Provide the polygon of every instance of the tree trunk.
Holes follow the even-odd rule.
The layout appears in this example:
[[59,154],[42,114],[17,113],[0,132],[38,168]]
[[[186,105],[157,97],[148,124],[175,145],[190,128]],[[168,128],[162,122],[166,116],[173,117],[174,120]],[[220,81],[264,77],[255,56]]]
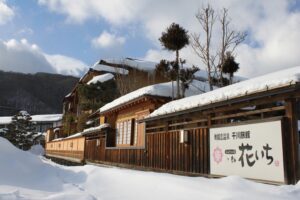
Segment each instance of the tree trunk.
[[225,57],[224,53],[225,55],[225,26],[226,25],[222,24],[222,48],[221,53],[220,57],[221,55],[220,71],[220,78],[219,76],[220,80],[219,80],[220,82],[219,83],[222,88],[224,84],[223,81],[223,66]]
[[177,72],[177,99],[181,98],[180,97],[180,80],[179,82],[180,75],[179,60],[179,50],[176,50],[176,58]]
[[172,84],[172,100],[174,100],[174,82],[175,81],[171,80]]

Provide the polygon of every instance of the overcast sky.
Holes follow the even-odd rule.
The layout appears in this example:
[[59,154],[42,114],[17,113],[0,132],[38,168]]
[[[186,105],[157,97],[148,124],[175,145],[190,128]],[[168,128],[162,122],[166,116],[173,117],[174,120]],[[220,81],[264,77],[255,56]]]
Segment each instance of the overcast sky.
[[[6,71],[15,71],[28,73],[47,72],[66,74],[79,76],[99,59],[104,58],[114,58],[131,57],[157,61],[163,58],[169,59],[174,58],[174,54],[163,49],[158,40],[162,32],[173,22],[178,23],[192,33],[201,31],[195,16],[196,11],[208,2],[204,0],[0,0],[0,69]],[[251,77],[282,69],[300,65],[300,0],[213,0],[209,2],[218,11],[223,7],[229,8],[229,14],[232,19],[232,25],[235,29],[248,32],[248,36],[246,41],[236,49],[236,59],[240,66],[239,75]],[[191,46],[181,50],[181,56],[189,62],[203,69],[203,64],[192,51]],[[218,32],[212,38],[217,42]]]

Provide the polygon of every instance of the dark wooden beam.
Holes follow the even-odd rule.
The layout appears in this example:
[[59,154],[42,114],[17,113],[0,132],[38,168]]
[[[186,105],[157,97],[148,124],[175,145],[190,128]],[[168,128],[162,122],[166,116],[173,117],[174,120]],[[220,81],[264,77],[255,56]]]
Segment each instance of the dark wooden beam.
[[280,106],[276,107],[268,108],[257,110],[249,111],[237,113],[233,114],[225,115],[214,117],[213,116],[212,120],[227,119],[226,118],[238,117],[248,115],[258,114],[267,112],[271,112],[283,110],[285,109],[285,106]]
[[299,142],[298,123],[298,119],[296,111],[297,107],[296,100],[294,99],[287,99],[286,102],[286,117],[288,118],[289,132],[285,132],[290,135],[287,137],[289,145],[286,146],[286,151],[288,151],[290,155],[289,157],[290,159],[290,166],[288,166],[290,175],[289,174],[290,179],[290,183],[294,184],[300,179],[299,174]]

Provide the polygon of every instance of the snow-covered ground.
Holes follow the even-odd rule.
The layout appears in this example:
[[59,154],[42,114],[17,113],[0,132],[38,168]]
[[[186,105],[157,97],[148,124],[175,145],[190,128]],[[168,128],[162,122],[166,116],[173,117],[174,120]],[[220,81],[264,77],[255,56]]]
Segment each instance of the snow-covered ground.
[[45,151],[42,145],[38,144],[37,145],[33,145],[29,150],[29,152],[30,152],[35,155],[39,155],[43,156],[45,153]]
[[170,199],[174,200],[179,199],[203,199],[207,200],[214,199],[234,199],[238,200],[257,199],[283,199],[300,200],[300,181],[297,185],[283,186],[276,186],[257,183],[234,176],[218,179],[210,179],[198,177],[187,177],[161,173],[136,171],[132,170],[116,168],[100,167],[90,165],[73,167],[61,166],[43,158],[30,153],[19,150],[14,147],[6,140],[0,137],[0,199],[34,199],[39,200],[46,199],[51,200],[55,199],[120,200],[137,200]]

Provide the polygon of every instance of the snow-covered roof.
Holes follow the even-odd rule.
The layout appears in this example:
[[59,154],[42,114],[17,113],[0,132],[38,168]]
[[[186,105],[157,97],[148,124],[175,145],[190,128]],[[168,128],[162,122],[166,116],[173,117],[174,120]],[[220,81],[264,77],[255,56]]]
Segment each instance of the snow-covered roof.
[[155,70],[157,63],[154,62],[137,59],[131,58],[123,58],[121,59],[103,59],[104,62],[112,64],[120,65],[124,65],[129,67],[138,69],[144,71],[153,72]]
[[[198,69],[197,73],[196,71],[194,75],[196,79],[198,79],[202,81],[208,81],[208,72],[205,70],[200,69],[199,71]],[[234,84],[235,83],[240,82],[246,80],[247,80],[247,78],[240,76],[234,75],[232,80]],[[223,74],[223,78],[224,77],[228,79],[229,79],[229,75],[227,74]]]
[[99,60],[98,62],[96,62],[92,68],[93,69],[99,71],[114,73],[125,75],[129,74],[128,73],[128,70],[122,68],[112,67],[107,65],[101,64],[99,64]]
[[0,136],[1,134],[2,133],[6,133],[8,130],[8,128],[0,128]]
[[186,110],[222,101],[244,96],[256,93],[278,88],[287,86],[295,84],[300,81],[300,66],[272,73],[262,76],[247,80],[228,86],[221,88],[202,94],[173,101],[163,105],[158,109],[151,113],[148,118],[159,116],[172,113],[179,111]]
[[112,79],[114,78],[114,75],[110,73],[105,73],[107,74],[100,75],[93,77],[88,83],[87,81],[87,85],[94,84],[96,84],[98,82],[102,83]]
[[54,139],[50,142],[60,141],[64,139],[65,138],[56,138],[58,139]]
[[12,120],[12,117],[10,116],[6,116],[4,117],[0,117],[0,125],[10,124]]
[[110,127],[110,125],[106,123],[105,123],[103,124],[102,124],[96,127],[92,127],[87,129],[85,129],[81,132],[77,133],[63,139],[68,139],[78,137],[83,136],[90,133],[102,130],[102,129]]
[[66,98],[70,97],[72,93],[68,93],[65,97]]
[[32,136],[33,141],[34,140],[41,136],[44,136],[45,137],[44,133],[40,132],[37,133],[33,135]]
[[[62,120],[62,114],[47,114],[45,115],[31,115],[31,121],[36,122],[54,122]],[[0,117],[0,125],[6,124],[10,124],[12,121],[12,116],[6,116],[4,117]]]
[[62,120],[62,114],[46,114],[44,115],[32,115],[31,118],[32,116],[32,121],[37,122],[54,122]]
[[[109,103],[105,105],[99,109],[100,113],[102,113],[133,100],[145,95],[157,96],[164,97],[172,97],[172,82],[167,82],[168,83],[163,83],[147,86],[139,89],[127,94],[120,97]],[[209,85],[205,82],[195,80],[190,83],[189,89],[188,87],[185,92],[185,96],[190,96],[200,94],[209,91]],[[176,82],[173,82],[174,84],[174,93],[176,93],[176,90],[177,86]]]
[[60,130],[60,128],[58,127],[54,129],[53,128],[53,132],[61,131]]

